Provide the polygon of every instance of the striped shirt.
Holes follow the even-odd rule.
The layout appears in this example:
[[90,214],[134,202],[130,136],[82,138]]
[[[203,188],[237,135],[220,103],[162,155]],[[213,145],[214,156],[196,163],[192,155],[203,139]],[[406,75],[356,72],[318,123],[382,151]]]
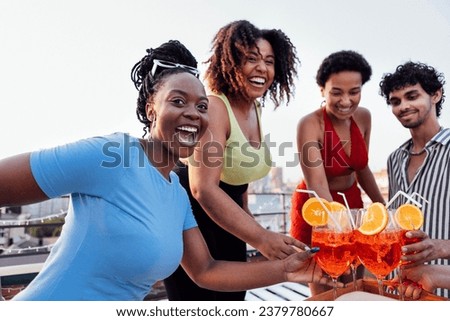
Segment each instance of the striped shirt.
[[[389,195],[390,199],[400,190],[410,195],[415,192],[423,196],[430,203],[422,202],[422,209],[425,219],[422,229],[433,239],[450,239],[450,128],[441,129],[425,146],[426,156],[423,163],[418,170],[411,182],[409,183],[407,177],[407,168],[410,156],[409,151],[412,144],[412,139],[408,140],[390,155],[388,159]],[[392,203],[392,208],[396,208],[402,204],[406,203],[406,199],[401,195]],[[449,265],[449,260],[439,259],[431,263]],[[449,297],[449,290],[445,290],[439,289],[437,294]]]

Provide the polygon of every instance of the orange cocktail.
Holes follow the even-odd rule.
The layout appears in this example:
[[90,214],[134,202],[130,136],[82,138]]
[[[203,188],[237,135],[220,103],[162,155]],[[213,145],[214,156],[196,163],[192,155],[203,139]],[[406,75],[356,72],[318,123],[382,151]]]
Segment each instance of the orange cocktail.
[[402,204],[397,210],[393,211],[396,221],[400,228],[402,228],[401,240],[403,245],[412,244],[421,241],[421,238],[416,237],[412,238],[405,237],[408,231],[417,230],[422,227],[424,221],[424,217],[421,209],[414,205],[410,204]]
[[[401,241],[402,245],[408,245],[419,242],[423,239],[416,237],[410,238],[406,237],[406,232],[417,230],[422,227],[424,221],[424,217],[421,209],[414,205],[410,204],[403,204],[397,209],[393,212],[397,223],[402,230],[401,233]],[[406,264],[409,262],[402,261],[401,265],[402,264]]]
[[312,246],[316,247],[320,247],[320,251],[315,256],[315,258],[320,267],[329,275],[333,278],[336,278],[343,274],[349,267],[354,258],[353,243],[353,235],[352,231],[343,231],[341,232],[326,228],[320,228],[314,227],[312,235]]
[[[355,253],[353,249],[353,237],[351,219],[347,210],[342,204],[335,202],[329,202],[324,199],[320,199],[316,194],[316,198],[311,198],[302,206],[302,216],[305,221],[312,226],[312,233],[311,242],[312,246],[320,248],[320,251],[316,253],[314,258],[317,263],[333,280],[333,298],[337,299],[337,278],[345,272],[349,267],[354,258]],[[298,190],[303,192],[304,190]]]
[[390,229],[386,228],[385,230],[375,235],[365,235],[355,230],[355,237],[356,241],[355,245],[358,256],[365,267],[378,278],[382,279],[399,266],[401,255],[401,235],[402,231],[398,229]]

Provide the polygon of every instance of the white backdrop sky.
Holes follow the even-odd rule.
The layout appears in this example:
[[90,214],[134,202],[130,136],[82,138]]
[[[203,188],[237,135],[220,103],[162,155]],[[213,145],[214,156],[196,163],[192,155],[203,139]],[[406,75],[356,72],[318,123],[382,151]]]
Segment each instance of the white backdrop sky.
[[[383,0],[373,1],[347,0],[336,1],[332,0],[228,0],[224,1],[202,0],[79,0],[75,1],[53,0],[0,0],[0,158],[19,153],[52,146],[87,137],[122,131],[138,136],[142,135],[141,126],[135,115],[135,104],[137,93],[130,79],[130,69],[145,53],[146,48],[155,47],[170,39],[178,39],[190,49],[200,62],[206,61],[212,38],[219,28],[233,20],[247,19],[259,27],[282,29],[296,46],[301,62],[294,101],[274,111],[270,105],[266,106],[263,116],[264,130],[279,147],[283,143],[292,146],[281,151],[276,147],[271,149],[276,165],[284,167],[294,160],[296,124],[300,118],[318,107],[322,99],[315,83],[315,73],[321,61],[332,52],[344,49],[356,50],[365,56],[373,68],[373,77],[364,87],[361,105],[372,110],[373,125],[370,152],[370,167],[375,171],[384,168],[388,154],[409,137],[409,133],[396,121],[378,92],[378,84],[383,73],[393,71],[397,65],[408,60],[429,63],[445,74],[450,83],[450,2],[446,0]],[[285,174],[288,179],[297,180],[302,176],[298,165],[286,169]],[[441,124],[450,128],[450,109],[448,101],[444,106]],[[450,90],[448,83],[445,88],[448,97]]]

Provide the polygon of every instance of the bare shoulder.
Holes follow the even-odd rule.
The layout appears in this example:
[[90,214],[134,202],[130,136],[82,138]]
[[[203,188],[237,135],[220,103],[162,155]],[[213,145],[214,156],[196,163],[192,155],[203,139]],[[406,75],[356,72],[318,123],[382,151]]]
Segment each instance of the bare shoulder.
[[370,135],[371,129],[371,114],[369,110],[367,108],[363,107],[358,107],[353,116],[354,119],[356,123],[360,130],[363,134],[366,139],[369,139],[368,136],[366,138],[366,134],[367,135]]
[[227,109],[223,100],[220,98],[214,95],[209,95],[208,98],[209,101],[208,114],[213,115],[227,114]]
[[225,128],[229,128],[229,121],[228,112],[225,104],[223,100],[220,98],[214,95],[209,95],[208,97],[209,103],[208,112],[209,120],[209,124],[210,126],[214,126],[220,124],[225,126]]
[[201,140],[205,142],[209,137],[217,141],[222,142],[226,141],[228,139],[230,132],[230,123],[227,109],[224,101],[220,98],[214,95],[208,95],[209,104],[208,105],[208,115],[209,121],[208,130],[212,135],[204,135]]
[[320,109],[315,111],[314,111],[302,117],[299,121],[297,125],[297,132],[300,133],[309,133],[311,134],[316,132],[320,132],[322,125],[323,121],[322,114],[322,110]]
[[369,121],[370,123],[371,118],[371,114],[370,110],[364,107],[359,106],[355,111],[354,116],[353,116],[356,121],[360,121],[365,122]]

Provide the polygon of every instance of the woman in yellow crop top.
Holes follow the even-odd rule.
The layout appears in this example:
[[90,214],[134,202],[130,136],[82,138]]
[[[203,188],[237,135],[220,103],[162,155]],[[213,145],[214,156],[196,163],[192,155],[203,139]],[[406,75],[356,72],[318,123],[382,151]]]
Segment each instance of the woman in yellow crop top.
[[[294,247],[303,244],[288,236],[267,230],[256,222],[247,206],[247,187],[249,183],[267,175],[270,169],[271,161],[268,149],[264,142],[260,122],[261,109],[258,99],[263,98],[268,94],[277,108],[285,98],[288,103],[291,96],[297,61],[296,50],[288,37],[280,30],[263,30],[244,20],[232,22],[220,29],[213,39],[212,54],[208,61],[209,65],[205,77],[211,92],[208,98],[210,102],[209,115],[210,120],[208,132],[204,135],[189,162],[188,166],[180,165],[177,171],[180,181],[189,193],[194,215],[211,253],[214,258],[220,260],[246,261],[246,242],[257,249],[269,259],[281,259],[296,251]],[[200,288],[191,281],[180,266],[177,271],[165,281],[169,300],[244,300],[246,292],[216,292]]]

